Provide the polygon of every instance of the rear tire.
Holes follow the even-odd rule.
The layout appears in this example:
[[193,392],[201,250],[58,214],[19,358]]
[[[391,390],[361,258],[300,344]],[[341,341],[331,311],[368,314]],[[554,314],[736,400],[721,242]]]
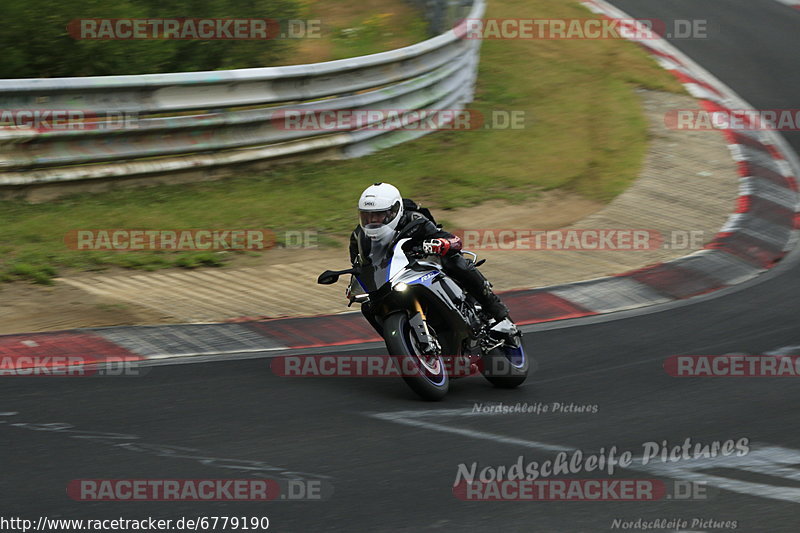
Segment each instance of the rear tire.
[[485,378],[496,387],[509,389],[517,387],[525,381],[529,372],[529,359],[520,340],[520,348],[515,348],[504,345],[492,350],[482,358],[481,371]]
[[388,316],[383,323],[384,331],[384,339],[389,353],[394,357],[399,371],[403,374],[403,378],[412,390],[426,400],[435,401],[441,400],[447,393],[449,389],[449,380],[443,357],[439,356],[423,358],[416,341],[413,337],[407,314],[403,312],[397,312]]

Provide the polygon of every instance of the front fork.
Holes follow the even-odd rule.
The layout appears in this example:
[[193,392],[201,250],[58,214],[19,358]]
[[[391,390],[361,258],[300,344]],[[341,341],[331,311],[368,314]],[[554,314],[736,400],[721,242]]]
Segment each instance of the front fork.
[[471,376],[479,373],[479,364],[481,357],[462,353],[442,354],[442,348],[436,336],[431,333],[424,310],[418,300],[414,297],[413,304],[416,313],[408,319],[413,334],[419,343],[425,356],[429,356],[434,359],[444,355],[445,364],[451,378]]
[[410,317],[409,322],[413,334],[420,344],[423,352],[428,355],[441,355],[441,347],[437,339],[431,334],[424,311],[421,305],[417,299],[413,297],[413,302],[416,313]]

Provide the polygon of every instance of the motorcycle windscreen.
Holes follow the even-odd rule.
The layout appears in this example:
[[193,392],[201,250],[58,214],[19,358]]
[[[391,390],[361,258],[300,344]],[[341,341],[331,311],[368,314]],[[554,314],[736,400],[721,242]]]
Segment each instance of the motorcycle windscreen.
[[409,239],[402,239],[393,245],[383,245],[380,243],[372,243],[369,249],[366,264],[361,265],[361,271],[358,277],[358,281],[363,289],[368,292],[372,292],[376,291],[385,285],[393,273],[392,265],[394,264],[396,270],[408,264],[408,260],[402,250],[403,244]]
[[364,290],[368,292],[375,292],[387,283],[391,265],[391,253],[393,249],[389,246],[381,246],[380,243],[372,243],[370,247],[364,263],[360,267],[360,272],[357,277],[358,281]]

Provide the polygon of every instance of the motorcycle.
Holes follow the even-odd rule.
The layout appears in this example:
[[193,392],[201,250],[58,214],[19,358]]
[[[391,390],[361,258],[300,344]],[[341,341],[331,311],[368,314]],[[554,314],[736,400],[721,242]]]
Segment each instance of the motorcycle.
[[[478,301],[443,272],[441,259],[413,247],[408,238],[400,238],[385,248],[373,247],[364,262],[358,261],[353,268],[337,271],[326,270],[317,278],[320,285],[337,283],[339,276],[350,274],[352,278],[348,292],[351,302],[367,306],[371,324],[383,338],[389,353],[401,368],[414,370],[402,372],[403,380],[421,397],[428,400],[440,400],[448,393],[450,379],[479,372],[497,388],[514,388],[524,382],[529,372],[529,362],[521,341],[521,333],[512,325],[513,332],[493,330],[492,320],[482,309]],[[486,261],[477,261],[477,255],[468,251],[461,252],[478,267]],[[469,369],[463,373],[452,369]]]

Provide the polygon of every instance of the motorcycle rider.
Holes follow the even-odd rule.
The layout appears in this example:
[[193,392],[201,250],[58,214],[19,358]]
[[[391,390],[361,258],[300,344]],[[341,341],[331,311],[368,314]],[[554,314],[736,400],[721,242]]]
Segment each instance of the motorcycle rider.
[[[375,247],[384,248],[390,245],[398,235],[409,238],[412,250],[441,257],[443,270],[479,301],[483,310],[494,319],[490,329],[512,339],[519,332],[509,318],[509,310],[491,289],[491,285],[471,261],[467,261],[461,253],[462,243],[459,237],[443,230],[422,212],[429,214],[426,209],[419,210],[415,204],[408,200],[404,201],[398,189],[387,183],[375,183],[364,190],[358,202],[359,224],[351,235],[349,248],[351,263],[355,266],[366,261]],[[381,331],[368,305],[364,304],[361,310],[372,325]],[[352,282],[346,294],[352,302],[354,286]]]

